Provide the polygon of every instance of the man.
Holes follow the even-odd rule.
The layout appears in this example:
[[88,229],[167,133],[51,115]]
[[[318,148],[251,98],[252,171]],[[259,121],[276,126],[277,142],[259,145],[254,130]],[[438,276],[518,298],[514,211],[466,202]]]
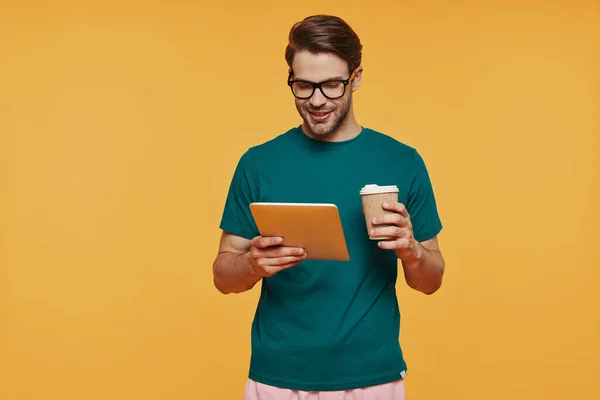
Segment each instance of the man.
[[[416,150],[388,136],[357,124],[351,98],[362,82],[361,43],[354,31],[341,18],[320,15],[306,18],[292,27],[285,56],[290,69],[288,80],[302,124],[243,153],[233,176],[220,226],[222,230],[219,252],[213,267],[215,288],[224,293],[239,293],[249,290],[261,280],[261,294],[252,327],[252,355],[244,399],[404,399],[404,379],[407,369],[398,338],[400,317],[395,288],[400,260],[406,282],[412,288],[427,294],[433,294],[441,285],[445,264],[436,239],[442,227],[425,163]],[[249,210],[249,204],[254,201],[281,202],[334,203],[338,206],[350,255],[350,262],[306,260],[304,249],[280,246],[282,238],[260,236]],[[376,218],[375,225],[392,224],[374,229],[372,236],[393,236],[386,240],[369,240],[359,193],[362,186],[372,183],[399,186],[399,203],[385,204],[384,208],[393,212]]]

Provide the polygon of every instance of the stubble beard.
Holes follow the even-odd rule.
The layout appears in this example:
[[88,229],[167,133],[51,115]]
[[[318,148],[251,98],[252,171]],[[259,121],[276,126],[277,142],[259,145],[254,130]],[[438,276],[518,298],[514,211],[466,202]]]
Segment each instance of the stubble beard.
[[[300,109],[305,126],[313,136],[326,137],[335,134],[346,121],[351,105],[352,99],[350,96],[347,101],[339,106],[335,111],[333,111],[328,121],[322,123],[312,121],[309,110],[310,106],[305,109],[304,104]],[[321,110],[311,109],[317,113]]]

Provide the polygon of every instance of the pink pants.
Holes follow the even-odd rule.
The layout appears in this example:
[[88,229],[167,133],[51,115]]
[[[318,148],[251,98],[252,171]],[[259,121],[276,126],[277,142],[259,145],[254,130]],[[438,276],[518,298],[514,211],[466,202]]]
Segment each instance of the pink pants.
[[334,391],[311,392],[278,388],[260,383],[253,380],[249,379],[245,389],[244,400],[405,400],[405,393],[404,382],[402,379],[385,384],[350,390]]

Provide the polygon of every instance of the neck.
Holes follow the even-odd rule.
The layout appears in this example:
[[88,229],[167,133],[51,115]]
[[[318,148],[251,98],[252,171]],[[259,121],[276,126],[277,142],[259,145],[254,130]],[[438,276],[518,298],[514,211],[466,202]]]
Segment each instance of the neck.
[[360,134],[362,127],[358,123],[354,114],[353,109],[350,109],[345,119],[337,130],[326,135],[316,135],[312,133],[305,123],[302,124],[302,131],[308,136],[313,139],[328,142],[337,142],[346,141],[354,138]]

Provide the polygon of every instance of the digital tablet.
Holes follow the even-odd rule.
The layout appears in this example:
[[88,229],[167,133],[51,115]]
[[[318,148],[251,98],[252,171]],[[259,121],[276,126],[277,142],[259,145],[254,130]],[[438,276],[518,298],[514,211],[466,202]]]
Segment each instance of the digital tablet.
[[349,261],[349,255],[338,208],[335,204],[295,203],[274,203],[256,202],[250,204],[250,209],[261,236],[276,236],[283,237],[283,246],[303,247],[307,253],[307,259],[314,260],[326,260]]

